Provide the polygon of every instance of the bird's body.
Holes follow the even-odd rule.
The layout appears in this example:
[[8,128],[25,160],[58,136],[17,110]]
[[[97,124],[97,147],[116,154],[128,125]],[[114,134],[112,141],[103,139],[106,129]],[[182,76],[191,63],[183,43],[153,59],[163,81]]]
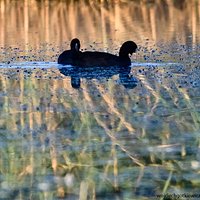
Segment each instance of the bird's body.
[[[67,65],[67,64],[79,67],[104,67],[115,66],[126,67],[131,65],[131,61],[129,55],[136,52],[137,46],[133,41],[128,41],[123,43],[119,51],[119,55],[117,56],[109,53],[103,52],[91,51],[87,51],[83,52],[79,51],[80,48],[80,41],[77,39],[73,39],[71,43],[71,50],[64,51],[59,57],[58,59],[58,63],[61,64]],[[75,48],[75,46],[79,47],[79,48]]]
[[73,65],[74,61],[76,58],[77,57],[76,52],[75,52],[71,50],[67,50],[63,52],[62,52],[58,58],[58,64],[69,65]]
[[129,56],[128,59],[122,59],[118,56],[109,53],[103,52],[92,52],[86,51],[85,53],[84,51],[80,57],[80,58],[78,66],[83,67],[93,67],[91,66],[98,67],[103,67],[116,66],[120,66],[124,65],[125,66],[129,66],[131,63]]

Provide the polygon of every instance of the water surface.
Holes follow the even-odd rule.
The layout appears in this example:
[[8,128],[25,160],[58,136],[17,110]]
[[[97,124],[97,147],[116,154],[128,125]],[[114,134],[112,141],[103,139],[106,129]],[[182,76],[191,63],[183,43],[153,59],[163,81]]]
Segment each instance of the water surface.
[[[172,195],[186,199],[184,195],[197,195],[193,199],[199,199],[199,171],[200,167],[199,146],[200,122],[200,88],[199,67],[200,60],[199,29],[199,1],[145,1],[67,1],[14,1],[2,1],[0,3],[0,23],[2,27],[0,31],[0,179],[0,199],[124,199],[163,199]],[[56,63],[58,54],[68,47],[70,40],[74,37],[80,37],[83,49],[108,51],[112,53],[117,53],[120,46],[125,40],[133,39],[139,46],[138,52],[132,58],[132,65],[128,70],[110,69],[78,70],[71,66],[64,67]]]

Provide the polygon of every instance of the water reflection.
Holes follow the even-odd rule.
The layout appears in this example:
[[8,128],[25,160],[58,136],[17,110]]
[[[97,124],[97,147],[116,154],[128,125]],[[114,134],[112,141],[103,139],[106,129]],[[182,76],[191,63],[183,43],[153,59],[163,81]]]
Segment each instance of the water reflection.
[[103,67],[87,68],[77,67],[63,67],[59,69],[61,73],[65,75],[66,76],[70,76],[71,78],[71,85],[72,87],[77,89],[80,88],[81,84],[81,79],[83,78],[89,80],[93,79],[102,80],[108,79],[115,75],[119,75],[119,84],[122,84],[125,88],[130,89],[132,89],[137,86],[137,82],[138,82],[136,78],[130,75],[131,67],[111,67],[107,68]]
[[200,93],[199,86],[194,88],[192,82],[199,79],[197,68],[188,70],[186,75],[184,66],[166,64],[160,65],[135,66],[125,72],[125,76],[132,73],[139,81],[133,90],[128,90],[123,87],[119,87],[117,83],[119,71],[105,77],[103,72],[88,71],[79,73],[82,90],[72,89],[70,76],[79,74],[72,67],[62,69],[68,74],[63,76],[57,66],[49,68],[37,67],[36,63],[31,68],[15,69],[0,69],[0,154],[1,158],[0,167],[1,171],[0,194],[2,199],[63,199],[77,199],[86,196],[90,199],[145,199],[150,198],[155,199],[156,194],[162,193],[168,179],[171,183],[168,187],[168,193],[175,193],[178,189],[182,193],[187,191],[198,192],[199,186],[194,180],[199,181],[198,172],[200,168],[198,143],[199,139],[199,99]]

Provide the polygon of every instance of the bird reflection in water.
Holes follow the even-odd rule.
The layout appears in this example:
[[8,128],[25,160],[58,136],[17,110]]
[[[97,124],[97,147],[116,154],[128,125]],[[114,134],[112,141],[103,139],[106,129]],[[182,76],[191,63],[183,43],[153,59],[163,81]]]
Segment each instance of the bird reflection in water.
[[132,67],[104,67],[86,68],[70,66],[66,66],[59,69],[62,74],[66,76],[70,76],[71,78],[71,86],[76,89],[80,88],[81,86],[81,79],[85,79],[89,80],[93,79],[100,80],[105,79],[109,79],[113,77],[111,76],[118,75],[119,75],[119,84],[123,85],[126,89],[132,89],[136,87],[138,82],[138,80],[130,74],[131,68]]

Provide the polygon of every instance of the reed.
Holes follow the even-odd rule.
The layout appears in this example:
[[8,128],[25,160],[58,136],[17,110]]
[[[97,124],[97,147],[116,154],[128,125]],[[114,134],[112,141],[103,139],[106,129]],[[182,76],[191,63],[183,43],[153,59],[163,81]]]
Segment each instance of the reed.
[[[170,42],[176,40],[184,44],[188,43],[188,36],[192,35],[192,43],[195,44],[199,43],[198,31],[200,14],[199,9],[199,2],[195,0],[187,1],[180,1],[177,4],[176,1],[168,0],[163,1],[159,0],[153,1],[111,1],[108,3],[105,1],[43,1],[39,2],[35,0],[29,1],[28,0],[16,1],[0,0],[0,22],[1,26],[0,37],[0,46],[17,46],[21,45],[26,49],[26,44],[36,47],[45,42],[52,43],[57,46],[66,48],[65,41],[68,44],[73,37],[79,37],[83,43],[83,48],[88,47],[91,42],[101,42],[100,48],[105,50],[109,45],[110,38],[117,45],[127,39],[127,35],[139,43],[143,44],[147,38],[151,41],[157,42],[162,41]],[[184,26],[187,25],[187,30]]]

